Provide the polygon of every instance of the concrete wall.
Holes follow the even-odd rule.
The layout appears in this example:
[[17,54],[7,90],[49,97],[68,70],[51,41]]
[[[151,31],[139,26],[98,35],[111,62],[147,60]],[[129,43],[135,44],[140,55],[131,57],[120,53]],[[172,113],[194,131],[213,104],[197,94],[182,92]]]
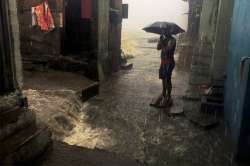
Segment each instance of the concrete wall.
[[188,18],[189,22],[188,23],[188,27],[186,35],[188,40],[191,42],[196,42],[198,39],[199,35],[200,19],[201,12],[202,8],[202,4],[203,0],[189,0],[189,7]]
[[[111,0],[113,1],[108,0],[102,1],[104,0],[97,0],[98,4],[98,64],[99,76],[100,80],[103,80],[111,74],[111,73],[119,70],[120,63],[121,57],[121,42],[122,20],[122,0]],[[117,10],[120,18],[121,18],[120,22],[112,22],[110,16],[110,10],[114,10],[113,9]]]
[[21,89],[23,84],[22,77],[22,68],[21,57],[20,48],[19,25],[19,21],[17,15],[17,6],[16,1],[12,0],[13,1],[8,1],[9,5],[9,16],[11,29],[10,29],[12,36],[11,34],[12,40],[13,53],[14,67],[13,66],[14,72],[16,74],[14,74],[16,82],[16,89]]
[[109,24],[109,56],[111,60],[112,67],[112,71],[114,71],[114,72],[119,70],[121,53],[121,41],[122,23],[122,0],[111,0],[110,3],[111,10],[112,9],[114,9],[118,11],[118,16],[119,16],[118,20],[119,20],[118,22],[114,22],[110,21]]
[[98,12],[97,16],[98,18],[98,26],[97,24],[98,30],[98,41],[97,39],[98,45],[98,63],[99,79],[102,80],[105,78],[108,73],[111,64],[108,58],[109,54],[108,51],[109,45],[108,47],[109,33],[109,7],[110,3],[109,0],[97,0],[97,4]]
[[195,49],[199,38],[200,16],[201,17],[202,4],[203,0],[188,0],[189,5],[188,18],[188,25],[187,32],[184,34],[180,36],[180,41],[178,41],[177,50],[179,53],[179,63],[188,71],[190,71],[191,63],[193,54],[197,50]]
[[[222,80],[225,73],[226,69],[228,46],[230,38],[231,17],[233,10],[233,0],[203,0],[203,6],[201,16],[199,34],[199,42],[197,51],[194,53],[193,64],[193,75],[191,75],[193,83],[198,84],[209,84],[217,80]],[[202,77],[196,77],[200,75]]]
[[217,84],[217,81],[223,81],[223,77],[226,70],[227,58],[228,50],[228,46],[230,39],[231,16],[233,11],[233,0],[203,0],[202,10],[200,22],[199,35],[198,41],[195,47],[192,59],[188,90],[186,94],[187,99],[193,99],[191,100],[186,100],[184,109],[185,111],[200,110],[200,105],[201,97],[205,89],[212,84]]
[[[249,32],[250,28],[250,22],[249,20],[250,14],[249,10],[250,6],[250,0],[235,0],[234,7],[233,18],[232,16],[231,36],[228,54],[229,54],[228,58],[227,77],[226,81],[225,110],[226,123],[228,131],[235,149],[235,153],[239,159],[247,161],[249,164],[250,148],[250,127],[249,122],[250,116],[249,112],[250,108],[250,104],[249,100],[250,96],[250,64],[249,60],[245,60],[245,65],[241,66],[243,57],[249,57],[250,53],[250,36]],[[241,67],[243,70],[241,72]]]
[[208,85],[212,83],[211,68],[212,60],[214,52],[214,44],[215,42],[218,18],[218,13],[220,2],[219,0],[203,0],[201,16],[200,21],[199,35],[197,43],[195,47],[195,51],[193,53],[189,82],[189,88],[187,92],[187,97],[192,98],[199,99],[201,95],[202,91],[199,87],[203,85]]
[[227,59],[228,53],[228,47],[230,39],[231,25],[231,21],[233,12],[234,0],[221,0],[220,5],[218,19],[217,25],[216,36],[214,46],[214,53],[212,61],[211,68],[212,79],[215,80],[221,80],[224,76],[226,72]]
[[199,34],[201,42],[210,43],[214,43],[216,34],[217,20],[218,12],[219,8],[220,0],[203,0],[203,4],[201,17],[200,22],[200,27]]
[[0,137],[1,143],[0,154],[0,165],[15,165],[21,162],[26,162],[40,155],[45,149],[49,145],[50,139],[50,133],[46,127],[38,127],[36,123],[36,118],[34,114],[26,108],[25,103],[21,94],[22,78],[22,70],[20,54],[19,21],[18,23],[16,1],[12,0],[5,0],[0,2],[5,5],[4,8],[8,10],[9,15],[5,15],[1,18],[6,18],[10,25],[6,31],[11,38],[11,48],[4,48],[12,54],[1,54],[0,56],[11,56],[6,58],[9,58],[11,61],[7,69],[14,75],[5,75],[4,79],[10,77],[15,82],[15,86],[13,91],[0,97]]

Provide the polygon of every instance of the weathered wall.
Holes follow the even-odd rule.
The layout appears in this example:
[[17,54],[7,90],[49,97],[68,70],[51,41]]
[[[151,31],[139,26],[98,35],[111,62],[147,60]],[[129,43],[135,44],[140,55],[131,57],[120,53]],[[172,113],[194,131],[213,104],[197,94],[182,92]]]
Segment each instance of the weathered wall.
[[[9,35],[9,37],[3,35],[7,43],[10,36],[11,40],[11,47],[4,45],[4,49],[12,54],[0,54],[0,58],[10,59],[10,63],[7,69],[14,75],[5,75],[4,78],[8,77],[12,77],[15,85],[14,90],[3,96],[0,96],[0,161],[0,165],[15,165],[21,162],[26,162],[40,155],[45,149],[48,145],[50,141],[50,133],[46,127],[38,127],[36,123],[36,119],[35,115],[26,108],[26,103],[21,94],[22,76],[22,71],[20,53],[19,26],[17,15],[17,10],[16,1],[4,0],[0,2],[4,13],[0,18],[7,21],[3,27],[8,26],[8,27],[5,33]],[[4,11],[7,7],[7,12]]]
[[193,43],[197,41],[199,36],[200,18],[200,16],[202,8],[202,4],[203,0],[190,0],[188,1],[189,5],[188,20],[188,27],[186,35],[188,40]]
[[[235,149],[235,153],[239,159],[249,161],[250,151],[250,127],[249,123],[250,113],[250,104],[249,100],[250,96],[250,61],[248,60],[245,61],[245,65],[241,66],[242,59],[250,56],[250,36],[249,32],[250,28],[250,22],[249,20],[250,14],[249,10],[250,6],[250,0],[235,0],[234,6],[235,4],[232,20],[231,33],[231,37],[230,41],[228,55],[229,53],[228,60],[227,74],[226,85],[225,108],[225,117],[228,130]],[[243,70],[241,72],[241,67]]]
[[225,76],[226,70],[228,51],[228,47],[230,39],[231,25],[232,14],[233,12],[234,0],[221,0],[221,4],[219,10],[218,20],[217,25],[216,36],[214,46],[214,54],[212,60],[211,69],[212,79],[215,80],[221,80]]
[[[184,34],[180,36],[181,40],[182,41],[178,41],[179,44],[177,46],[177,51],[179,51],[179,62],[185,69],[189,71],[191,66],[192,57],[196,49],[199,37],[200,18],[201,16],[202,4],[203,0],[188,0],[189,6],[188,17],[188,25],[187,32]],[[188,1],[187,0],[183,0],[186,1]]]
[[201,17],[200,22],[200,27],[199,34],[201,42],[212,43],[215,41],[216,30],[217,24],[217,20],[218,12],[219,8],[220,0],[203,0],[203,4]]
[[212,78],[210,69],[211,69],[212,60],[214,51],[214,46],[216,34],[217,22],[219,5],[220,5],[219,0],[203,0],[202,11],[200,21],[199,36],[197,45],[195,50],[193,54],[189,82],[189,90],[187,91],[187,95],[189,98],[193,98],[198,99],[200,98],[202,92],[199,87],[202,85],[207,85],[211,84]]
[[98,63],[99,79],[102,80],[104,79],[110,69],[110,63],[108,58],[109,54],[108,51],[109,45],[108,47],[109,31],[109,4],[110,4],[109,0],[97,0],[97,5],[98,11],[97,15],[98,25],[97,24],[98,30],[97,29],[98,33]]
[[11,21],[10,22],[11,30],[12,43],[13,51],[13,56],[15,67],[13,67],[15,75],[16,83],[17,83],[16,87],[17,89],[21,89],[23,84],[22,79],[22,68],[21,59],[20,48],[19,25],[19,21],[17,17],[17,8],[16,1],[8,1],[9,3],[9,17]]
[[110,2],[110,6],[111,10],[117,10],[118,17],[117,20],[119,20],[114,22],[110,21],[113,19],[110,19],[109,26],[109,56],[111,60],[112,67],[112,71],[118,71],[119,69],[120,64],[121,48],[121,40],[122,22],[122,0],[111,0]]

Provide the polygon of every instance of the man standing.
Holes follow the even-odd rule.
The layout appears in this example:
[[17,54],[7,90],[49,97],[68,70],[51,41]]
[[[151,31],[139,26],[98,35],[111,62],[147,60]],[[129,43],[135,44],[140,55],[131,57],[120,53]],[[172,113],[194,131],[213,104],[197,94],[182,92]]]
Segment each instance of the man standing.
[[161,50],[161,63],[159,71],[159,77],[162,81],[162,93],[152,105],[151,103],[151,106],[160,107],[165,107],[169,106],[172,102],[171,96],[172,88],[172,83],[171,79],[172,75],[172,72],[175,66],[175,62],[174,57],[176,46],[176,39],[169,34],[165,34],[167,35],[161,35],[160,39],[157,46],[157,50]]

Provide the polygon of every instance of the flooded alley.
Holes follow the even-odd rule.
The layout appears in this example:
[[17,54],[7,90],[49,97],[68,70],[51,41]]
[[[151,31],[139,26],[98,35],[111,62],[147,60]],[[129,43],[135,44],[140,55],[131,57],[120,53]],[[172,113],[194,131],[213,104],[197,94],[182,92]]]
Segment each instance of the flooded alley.
[[[212,166],[230,165],[231,159],[230,153],[225,152],[223,148],[223,131],[222,127],[206,131],[197,127],[187,120],[184,113],[175,115],[169,113],[169,111],[176,112],[183,110],[183,97],[186,89],[188,73],[182,69],[181,64],[177,65],[173,75],[173,96],[174,102],[173,107],[169,110],[152,108],[149,105],[152,99],[161,93],[161,83],[158,77],[159,61],[159,52],[155,49],[140,48],[143,47],[155,47],[155,43],[151,44],[147,42],[149,38],[141,38],[138,34],[139,37],[134,39],[137,44],[138,53],[131,61],[135,67],[131,70],[124,70],[113,74],[111,79],[110,79],[102,85],[100,95],[88,101],[84,106],[81,124],[78,124],[73,135],[66,138],[64,141],[70,144],[93,149],[100,149],[119,154],[138,160],[142,163],[162,166],[167,165],[176,166],[181,165],[190,166],[201,165]],[[178,64],[178,55],[175,56]]]
[[250,62],[249,51],[250,41],[249,34],[250,0],[157,0],[67,0],[1,0],[0,5],[0,166],[24,165],[51,166],[193,166],[249,166],[250,142],[250,101]]

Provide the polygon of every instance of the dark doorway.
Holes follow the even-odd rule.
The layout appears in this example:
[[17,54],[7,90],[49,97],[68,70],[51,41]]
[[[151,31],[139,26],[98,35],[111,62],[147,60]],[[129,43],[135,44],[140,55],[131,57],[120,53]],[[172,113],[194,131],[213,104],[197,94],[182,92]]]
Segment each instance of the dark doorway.
[[9,26],[7,19],[8,19],[7,10],[7,5],[5,0],[2,0],[0,3],[0,94],[8,93],[14,89],[13,71],[12,67],[11,58],[12,53],[11,50],[12,50],[10,41]]
[[81,64],[85,64],[84,67],[84,75],[93,80],[98,81],[97,56],[97,35],[96,8],[97,8],[95,0],[64,0],[63,9],[63,22],[61,46],[61,54],[68,57],[72,58],[77,61],[81,61]]
[[91,29],[92,22],[91,18],[83,18],[82,14],[84,9],[85,9],[83,5],[82,4],[84,0],[65,0],[64,5],[64,24],[62,44],[62,52],[64,55],[71,54],[79,54],[83,52],[92,50],[92,46]]

